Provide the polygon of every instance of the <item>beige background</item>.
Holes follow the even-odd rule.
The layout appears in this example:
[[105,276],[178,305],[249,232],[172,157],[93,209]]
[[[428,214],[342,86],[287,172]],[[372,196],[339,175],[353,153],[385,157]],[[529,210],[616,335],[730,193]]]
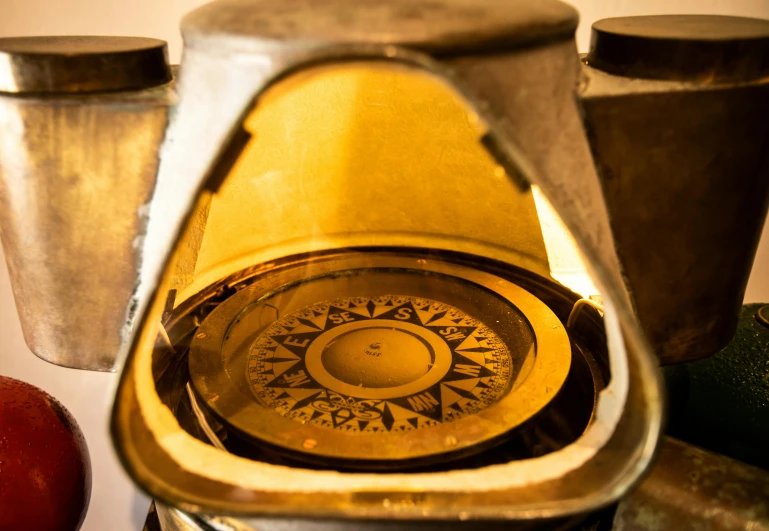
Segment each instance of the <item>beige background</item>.
[[[5,268],[0,265],[0,374],[16,377],[41,387],[61,400],[77,418],[88,440],[94,471],[93,491],[90,509],[83,528],[87,531],[124,531],[141,529],[149,501],[134,489],[119,467],[108,441],[106,417],[112,389],[116,382],[116,375],[71,370],[56,367],[39,360],[29,352],[23,341]],[[181,54],[181,40],[178,34],[179,19],[185,13],[203,2],[196,0],[0,0],[0,36],[72,34],[134,35],[158,37],[168,41],[172,62],[178,62]],[[583,0],[572,2],[583,14],[578,37],[580,49],[585,51],[588,45],[590,24],[596,19],[611,16],[658,13],[708,13],[741,15],[769,18],[769,0],[616,0],[612,1]],[[769,301],[769,230],[765,230],[749,286],[746,301]],[[0,250],[0,264],[5,262]]]

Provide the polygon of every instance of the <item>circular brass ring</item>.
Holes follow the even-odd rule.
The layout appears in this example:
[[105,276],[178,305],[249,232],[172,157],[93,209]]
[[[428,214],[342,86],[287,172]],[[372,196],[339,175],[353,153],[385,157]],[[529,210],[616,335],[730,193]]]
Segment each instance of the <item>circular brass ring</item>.
[[[571,345],[563,324],[544,303],[520,287],[495,275],[447,262],[394,256],[377,257],[353,255],[325,260],[311,269],[296,267],[262,279],[224,301],[201,324],[190,347],[190,374],[194,389],[211,411],[231,428],[250,439],[290,452],[297,458],[320,462],[339,461],[385,465],[389,463],[463,456],[483,450],[538,413],[556,396],[570,371]],[[333,374],[323,357],[328,345],[362,329],[376,335],[386,329],[396,343],[401,331],[430,353],[432,367],[414,376],[404,376],[392,386],[351,382],[344,372]],[[354,300],[399,308],[426,308],[430,315],[455,321],[436,320],[428,327],[426,319],[400,322],[373,308],[369,317],[326,329],[334,305],[352,305]],[[441,332],[454,336],[453,324],[467,334],[452,344],[441,338]],[[464,340],[480,346],[460,352]],[[453,397],[455,409],[445,407],[447,393]],[[482,393],[469,386],[480,384],[490,388]],[[340,314],[347,306],[333,310]]]

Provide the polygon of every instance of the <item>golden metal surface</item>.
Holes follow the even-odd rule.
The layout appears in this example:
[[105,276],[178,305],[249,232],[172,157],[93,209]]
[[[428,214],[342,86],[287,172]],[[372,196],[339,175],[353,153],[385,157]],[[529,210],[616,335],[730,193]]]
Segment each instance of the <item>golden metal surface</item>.
[[697,447],[667,436],[662,441],[657,463],[653,466],[649,475],[638,488],[619,504],[614,520],[614,531],[706,530],[711,531],[761,530],[769,528],[769,472],[764,470]]
[[[532,191],[520,191],[477,141],[484,134],[477,118],[444,82],[427,74],[392,65],[370,62],[357,62],[341,66],[321,67],[290,78],[266,93],[245,117],[240,129],[250,137],[211,201],[194,265],[195,291],[244,267],[303,252],[367,245],[405,245],[467,252],[512,263],[542,275],[549,274],[547,254]],[[248,257],[249,263],[238,262],[239,257]],[[498,230],[507,225],[515,230]]]
[[267,272],[257,286],[241,291],[217,307],[200,326],[190,348],[190,375],[196,390],[223,421],[249,437],[310,456],[367,462],[369,466],[386,466],[393,460],[418,460],[421,466],[440,454],[464,455],[479,452],[537,413],[555,397],[566,379],[571,362],[571,346],[563,325],[546,305],[518,286],[487,273],[452,264],[368,252],[309,265],[301,264],[272,280]]
[[34,354],[52,363],[83,369],[111,371],[134,317],[133,294],[137,284],[141,259],[140,242],[145,230],[147,207],[155,187],[159,147],[163,137],[173,94],[169,86],[139,92],[38,98],[0,95],[0,233],[25,340]]
[[172,78],[168,57],[166,42],[157,39],[133,37],[73,36],[48,36],[44,37],[16,37],[0,39],[0,92],[26,94],[71,94],[148,89],[170,82]]

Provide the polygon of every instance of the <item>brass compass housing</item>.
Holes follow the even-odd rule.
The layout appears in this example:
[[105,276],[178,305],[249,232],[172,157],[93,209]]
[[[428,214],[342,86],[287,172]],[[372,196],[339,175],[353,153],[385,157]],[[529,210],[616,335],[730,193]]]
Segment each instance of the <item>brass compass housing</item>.
[[398,466],[404,460],[420,466],[482,451],[540,411],[559,392],[571,367],[571,346],[563,324],[544,303],[521,287],[488,273],[450,263],[378,252],[342,255],[284,268],[232,296],[215,308],[199,327],[190,345],[190,377],[196,391],[220,420],[250,438],[290,451],[297,458],[323,462],[353,460],[357,468]]
[[[186,48],[177,108],[166,140],[157,191],[191,199],[183,209],[155,202],[150,212],[140,293],[150,295],[121,376],[112,421],[113,437],[126,469],[152,496],[186,511],[247,517],[265,514],[354,519],[556,518],[577,514],[612,502],[634,483],[650,461],[659,431],[659,395],[655,370],[624,293],[607,220],[574,96],[579,60],[574,49],[575,12],[559,2],[519,2],[501,9],[496,1],[422,2],[395,0],[379,7],[374,21],[359,4],[315,0],[311,16],[296,4],[266,0],[223,0],[185,18]],[[514,447],[571,404],[586,409],[580,428],[562,443],[515,453]],[[602,295],[605,334],[592,308],[570,323],[569,314],[581,296]],[[555,282],[568,277],[584,280],[575,293]],[[585,344],[596,345],[597,370],[583,353]],[[562,235],[562,246],[544,236],[552,229]]]

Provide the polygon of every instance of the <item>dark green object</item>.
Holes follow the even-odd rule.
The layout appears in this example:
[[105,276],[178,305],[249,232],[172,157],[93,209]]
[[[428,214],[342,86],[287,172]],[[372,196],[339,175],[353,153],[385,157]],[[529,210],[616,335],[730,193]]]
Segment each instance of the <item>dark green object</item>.
[[765,469],[769,469],[769,328],[761,324],[756,316],[764,304],[743,305],[736,335],[726,348],[708,359],[666,367],[665,374],[668,386],[670,405],[668,433],[684,441]]

